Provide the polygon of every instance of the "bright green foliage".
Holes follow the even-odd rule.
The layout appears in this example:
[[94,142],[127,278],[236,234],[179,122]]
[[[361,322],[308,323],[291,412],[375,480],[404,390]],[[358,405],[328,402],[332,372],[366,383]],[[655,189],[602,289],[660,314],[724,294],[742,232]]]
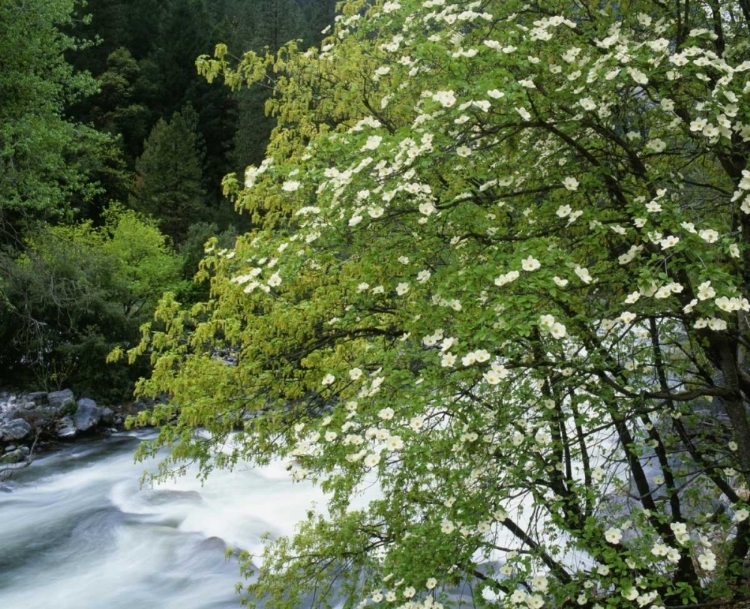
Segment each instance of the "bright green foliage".
[[197,115],[191,106],[186,106],[182,111],[174,114],[169,122],[162,119],[155,125],[145,144],[143,153],[136,162],[137,177],[132,200],[133,207],[156,218],[162,231],[178,243],[184,239],[191,224],[207,220],[206,194],[202,184],[202,173],[203,157],[200,138],[196,130]]
[[[187,310],[168,294],[155,312],[158,323],[131,354],[151,353],[153,374],[139,385],[142,394],[170,393],[174,400],[139,419],[163,425],[158,439],[140,454],[173,446],[162,473],[183,459],[195,459],[207,473],[212,467],[287,458],[293,479],[316,479],[331,495],[327,512],[302,524],[296,537],[272,542],[249,592],[274,607],[296,607],[308,593],[317,607],[337,601],[413,609],[457,603],[458,583],[466,582],[479,605],[616,607],[677,605],[745,590],[749,537],[750,440],[747,355],[750,284],[750,89],[745,83],[750,64],[750,10],[745,2],[626,2],[402,0],[348,3],[321,50],[301,52],[291,43],[269,58],[249,52],[234,70],[223,46],[198,66],[210,80],[221,75],[233,87],[256,82],[275,87],[267,108],[278,121],[264,163],[248,169],[236,202],[261,226],[230,249],[209,246],[202,268],[212,285],[210,299]],[[351,501],[375,480],[378,491],[373,501]]]
[[124,314],[129,318],[143,319],[142,308],[152,309],[155,303],[164,291],[176,289],[182,262],[170,247],[164,235],[160,233],[154,224],[140,217],[134,212],[117,207],[112,207],[104,213],[105,225],[99,232],[101,236],[101,249],[118,261],[115,276],[119,284],[119,296],[117,300],[122,304]]
[[94,195],[98,188],[89,177],[101,162],[101,149],[106,147],[107,137],[79,124],[67,120],[63,113],[67,104],[95,90],[95,81],[87,74],[75,73],[64,57],[64,53],[75,48],[74,41],[60,32],[58,27],[70,22],[70,14],[75,4],[73,0],[1,0],[0,5],[0,228],[7,232],[2,239],[15,238],[12,232],[24,220],[62,216]]
[[98,229],[87,223],[71,226],[48,227],[38,231],[28,243],[24,254],[0,256],[0,274],[5,279],[0,286],[4,307],[0,320],[0,333],[4,346],[0,361],[0,368],[18,383],[41,386],[48,389],[64,386],[110,399],[121,399],[129,394],[136,371],[105,365],[106,355],[117,345],[133,344],[137,337],[139,326],[152,315],[157,299],[165,289],[180,289],[181,260],[169,247],[165,238],[152,223],[127,210],[112,207],[104,213],[106,224]]

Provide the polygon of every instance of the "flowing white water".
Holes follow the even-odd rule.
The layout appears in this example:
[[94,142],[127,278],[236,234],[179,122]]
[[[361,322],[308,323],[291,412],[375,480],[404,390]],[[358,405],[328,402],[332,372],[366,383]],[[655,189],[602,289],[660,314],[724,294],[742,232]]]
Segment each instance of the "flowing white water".
[[[289,534],[314,503],[325,506],[325,496],[308,482],[294,483],[281,465],[213,472],[204,486],[191,474],[152,488],[140,488],[140,477],[145,469],[153,469],[156,463],[134,464],[133,452],[145,434],[120,434],[104,440],[78,442],[36,459],[31,467],[15,472],[10,484],[0,484],[0,609],[226,609],[240,606],[234,587],[240,578],[237,562],[225,559],[226,546],[260,554],[262,535]],[[380,494],[372,480],[354,504],[359,508]],[[522,501],[511,510],[521,526],[528,522],[530,504]],[[590,557],[564,554],[566,562],[576,566],[589,566]],[[455,590],[456,595],[466,596],[465,591]]]
[[140,473],[155,464],[134,464],[132,455],[140,437],[121,433],[108,439],[76,444],[37,459],[31,468],[17,472],[4,493],[0,486],[0,608],[5,609],[173,609],[220,609],[240,606],[234,588],[240,577],[236,562],[223,557],[226,545],[256,553],[261,549],[261,536],[268,531],[273,535],[290,533],[314,501],[322,502],[322,494],[307,483],[293,483],[280,465],[261,469],[214,472],[204,485],[189,475],[154,488],[139,488]]

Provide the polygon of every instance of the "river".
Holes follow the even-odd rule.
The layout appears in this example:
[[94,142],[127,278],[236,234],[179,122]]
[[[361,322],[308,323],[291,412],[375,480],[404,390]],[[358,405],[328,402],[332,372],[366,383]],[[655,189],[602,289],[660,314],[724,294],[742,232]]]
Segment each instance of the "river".
[[139,481],[143,471],[155,463],[133,463],[133,451],[146,434],[118,433],[107,439],[75,442],[55,452],[39,456],[29,468],[14,473],[12,480],[0,486],[0,609],[221,609],[240,606],[234,585],[240,580],[237,562],[224,558],[227,546],[259,552],[263,533],[288,534],[313,502],[323,498],[320,492],[307,483],[293,483],[281,465],[264,468],[214,472],[203,486],[192,474],[153,488],[141,488]]

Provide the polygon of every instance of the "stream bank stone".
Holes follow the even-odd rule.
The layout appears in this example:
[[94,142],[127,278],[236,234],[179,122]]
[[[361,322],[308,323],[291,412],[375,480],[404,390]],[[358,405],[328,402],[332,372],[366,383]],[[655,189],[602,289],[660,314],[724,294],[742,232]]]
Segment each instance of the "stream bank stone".
[[7,442],[21,440],[27,437],[31,431],[31,426],[24,419],[16,418],[0,426],[0,440]]
[[44,406],[48,405],[48,393],[43,391],[33,392],[26,395],[26,399],[31,402],[33,402],[37,406]]
[[108,407],[103,407],[101,414],[101,423],[112,426],[111,425],[115,423],[115,415],[114,410]]
[[70,407],[75,407],[75,397],[73,392],[69,389],[47,393],[48,402],[50,407],[55,410],[61,410],[67,406]]
[[42,452],[55,446],[58,441],[70,441],[80,437],[92,435],[96,433],[106,436],[123,426],[125,417],[150,407],[164,400],[132,403],[126,402],[111,407],[97,404],[95,400],[84,397],[77,399],[72,389],[64,389],[59,391],[47,392],[41,391],[12,393],[8,391],[0,391],[0,457],[20,449],[24,455],[28,455],[33,444],[35,452]]
[[17,449],[6,453],[0,457],[0,465],[5,464],[12,464],[19,463],[25,460],[26,456],[21,449]]
[[102,416],[102,409],[97,405],[95,401],[88,398],[82,398],[77,401],[77,407],[73,418],[74,426],[80,431],[87,431],[98,425]]

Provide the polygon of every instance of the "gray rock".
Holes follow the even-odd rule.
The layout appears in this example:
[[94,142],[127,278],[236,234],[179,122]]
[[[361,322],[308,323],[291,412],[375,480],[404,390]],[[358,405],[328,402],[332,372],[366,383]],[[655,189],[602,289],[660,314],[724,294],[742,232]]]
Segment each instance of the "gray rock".
[[74,424],[77,429],[81,431],[87,431],[99,424],[102,414],[102,409],[97,405],[95,401],[88,398],[82,398],[77,401],[77,407],[74,416]]
[[108,407],[103,407],[101,414],[101,422],[107,425],[111,426],[114,422],[115,418],[114,414],[114,410]]
[[6,453],[0,457],[0,464],[12,464],[19,463],[25,460],[25,456],[19,448],[13,451]]
[[10,444],[5,447],[5,452],[11,452],[17,449],[19,447],[14,444]]
[[[9,404],[7,405],[0,405],[1,410],[0,413],[0,426],[7,422],[12,420],[18,418],[19,414],[18,408],[15,405]],[[1,407],[4,406],[4,408]]]
[[196,491],[159,490],[153,490],[150,494],[143,497],[150,505],[158,505],[171,504],[177,502],[182,502],[194,504],[202,503],[203,500],[200,494]]
[[201,551],[214,551],[223,553],[226,552],[227,546],[225,542],[221,538],[213,536],[205,539],[200,542],[199,547]]
[[38,406],[44,406],[48,404],[48,396],[47,392],[34,392],[26,395],[27,400],[33,402]]
[[153,407],[154,403],[153,401],[148,401],[138,400],[132,403],[133,408],[139,413],[145,410],[147,410]]
[[67,406],[73,406],[75,403],[75,397],[72,390],[67,389],[55,392],[51,392],[47,395],[49,404],[52,409],[59,410],[64,408]]
[[31,426],[24,419],[14,419],[4,424],[0,428],[0,438],[6,441],[23,440],[31,431]]
[[66,416],[57,421],[57,437],[60,439],[71,439],[75,437],[78,431],[76,428],[72,418],[70,416]]

